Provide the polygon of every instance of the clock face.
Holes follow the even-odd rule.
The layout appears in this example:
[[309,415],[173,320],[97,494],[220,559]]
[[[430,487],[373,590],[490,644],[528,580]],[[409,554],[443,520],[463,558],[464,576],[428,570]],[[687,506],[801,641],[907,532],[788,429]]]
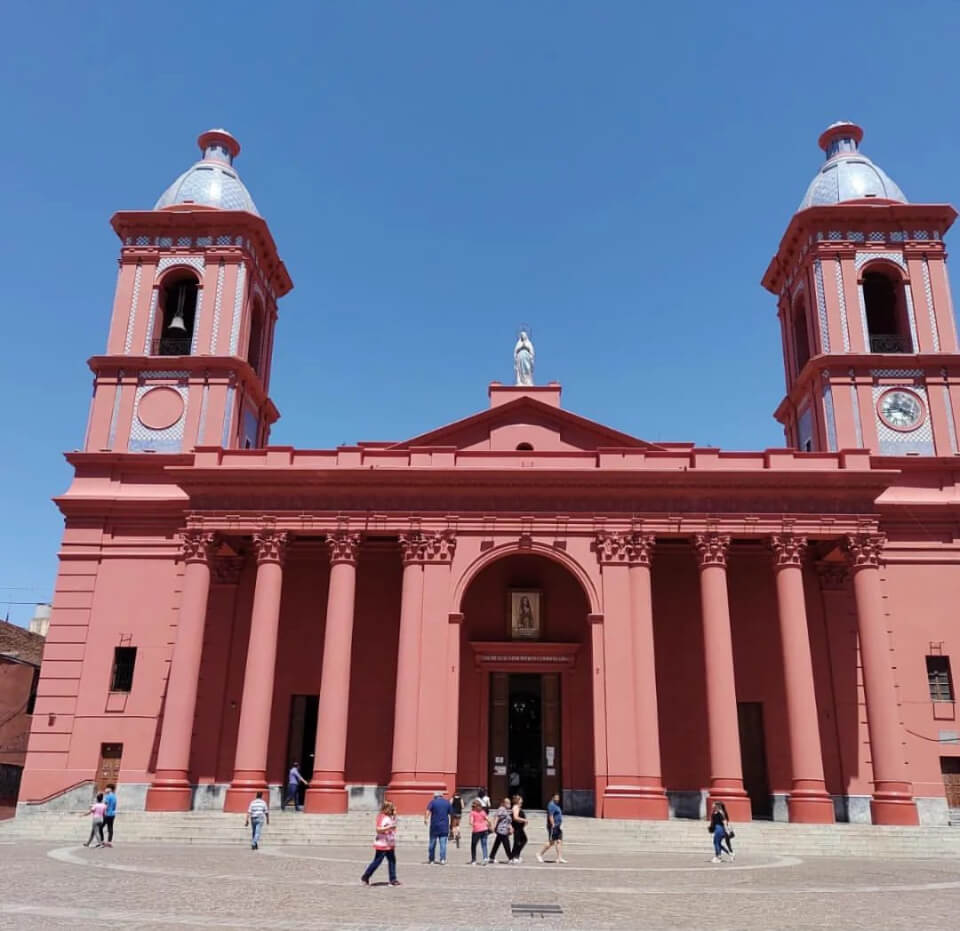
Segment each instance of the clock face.
[[918,395],[911,391],[903,389],[893,389],[882,394],[878,401],[878,413],[885,424],[890,428],[901,431],[910,431],[916,429],[923,421],[925,413],[923,402]]

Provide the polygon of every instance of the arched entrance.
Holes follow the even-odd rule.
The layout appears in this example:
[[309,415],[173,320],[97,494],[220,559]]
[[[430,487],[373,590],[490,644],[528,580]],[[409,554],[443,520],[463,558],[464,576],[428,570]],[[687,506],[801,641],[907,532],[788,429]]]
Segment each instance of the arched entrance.
[[493,799],[521,791],[529,808],[543,807],[554,792],[560,792],[567,813],[595,814],[593,703],[591,673],[590,603],[579,580],[567,568],[542,554],[513,552],[488,563],[466,586],[459,606],[462,612],[457,785],[468,792],[485,786]]

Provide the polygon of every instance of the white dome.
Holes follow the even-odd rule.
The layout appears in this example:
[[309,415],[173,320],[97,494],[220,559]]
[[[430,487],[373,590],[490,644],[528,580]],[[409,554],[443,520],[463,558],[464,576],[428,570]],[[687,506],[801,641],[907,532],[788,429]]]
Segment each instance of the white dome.
[[802,210],[812,206],[829,205],[851,200],[869,198],[906,203],[907,199],[897,184],[880,168],[858,150],[858,145],[864,134],[860,127],[848,122],[839,122],[831,125],[821,136],[819,142],[826,154],[827,160],[812,181],[798,209]]
[[233,160],[240,150],[239,144],[226,130],[216,129],[202,134],[197,140],[204,157],[178,177],[164,192],[156,202],[154,210],[181,204],[193,204],[227,210],[240,210],[259,215],[251,196],[233,167]]

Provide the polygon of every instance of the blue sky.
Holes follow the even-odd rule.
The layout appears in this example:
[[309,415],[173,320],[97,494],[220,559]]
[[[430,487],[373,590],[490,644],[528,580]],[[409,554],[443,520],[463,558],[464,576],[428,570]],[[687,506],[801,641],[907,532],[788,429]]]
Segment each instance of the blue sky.
[[[270,225],[296,286],[280,309],[271,392],[282,414],[273,442],[319,448],[362,439],[403,439],[484,408],[488,381],[510,379],[512,343],[519,323],[531,325],[537,349],[537,381],[561,380],[566,408],[650,440],[680,440],[740,449],[782,445],[782,433],[770,416],[783,394],[783,373],[774,301],[759,280],[818,163],[817,134],[834,119],[854,119],[867,130],[863,148],[916,201],[959,201],[956,49],[960,4],[946,2],[809,4],[408,0],[343,3],[27,3],[7,7],[0,70],[5,142],[0,151],[6,350],[2,374],[9,434],[2,458],[4,531],[0,549],[0,602],[49,599],[62,520],[49,498],[67,488],[70,472],[61,454],[82,441],[92,381],[85,360],[105,347],[119,245],[107,221],[114,210],[150,207],[167,184],[196,158],[195,137],[208,126],[227,126],[244,146],[236,166]],[[32,609],[13,604],[10,617],[24,624]]]

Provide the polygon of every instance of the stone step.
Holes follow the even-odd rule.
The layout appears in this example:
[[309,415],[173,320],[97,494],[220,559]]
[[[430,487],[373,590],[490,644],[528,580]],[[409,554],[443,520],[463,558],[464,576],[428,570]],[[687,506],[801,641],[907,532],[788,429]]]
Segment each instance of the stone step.
[[[812,825],[763,822],[736,824],[738,849],[769,855],[884,857],[960,857],[960,830],[943,827],[896,827],[861,825]],[[709,850],[710,840],[704,821],[635,822],[569,817],[565,821],[565,832],[571,849],[624,854],[642,852],[687,853]],[[232,845],[244,838],[243,815],[218,812],[165,813],[129,811],[118,816],[118,832],[125,842]],[[270,843],[277,845],[369,847],[372,834],[373,814],[321,815],[275,813],[269,828]],[[76,843],[87,834],[88,824],[81,812],[33,812],[0,823],[0,841],[19,841]],[[401,840],[405,847],[426,847],[428,830],[419,816],[401,817]],[[541,843],[545,834],[542,816],[533,815],[530,835],[533,847]],[[461,851],[469,841],[465,831]]]

